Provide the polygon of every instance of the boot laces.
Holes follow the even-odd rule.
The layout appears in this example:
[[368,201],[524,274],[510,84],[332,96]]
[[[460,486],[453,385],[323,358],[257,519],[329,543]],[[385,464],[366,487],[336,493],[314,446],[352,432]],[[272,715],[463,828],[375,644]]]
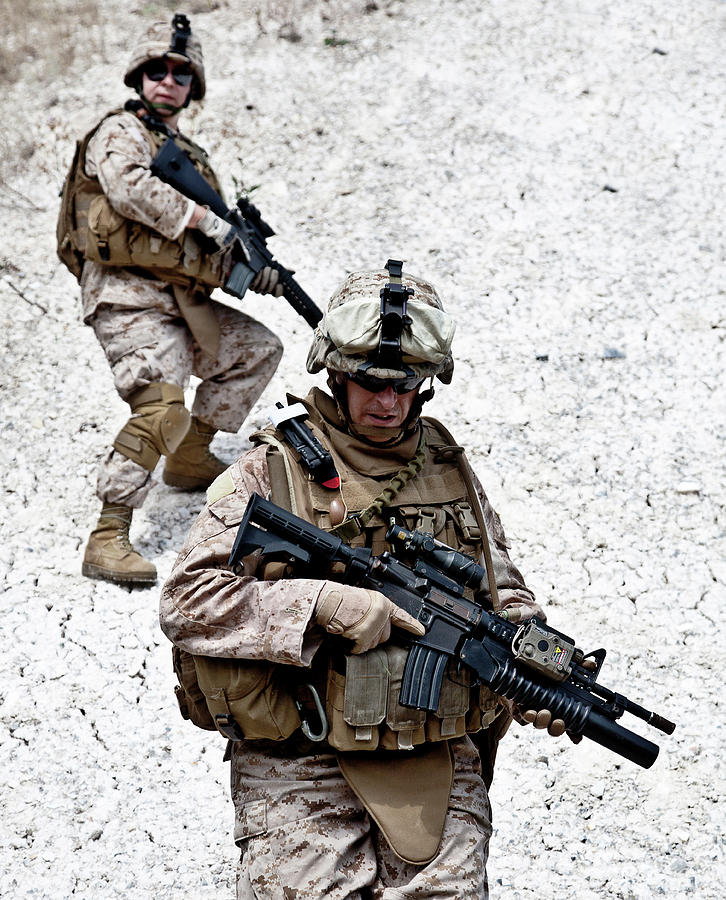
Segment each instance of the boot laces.
[[105,511],[99,521],[113,522],[117,524],[117,528],[116,541],[120,548],[126,551],[135,552],[129,536],[130,523],[130,519],[125,515],[115,511],[112,508]]

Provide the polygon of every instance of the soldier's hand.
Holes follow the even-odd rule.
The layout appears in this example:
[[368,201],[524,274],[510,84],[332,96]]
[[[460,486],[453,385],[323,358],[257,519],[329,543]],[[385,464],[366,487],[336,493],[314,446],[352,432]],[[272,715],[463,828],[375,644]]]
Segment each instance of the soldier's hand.
[[536,603],[528,604],[521,602],[515,602],[509,604],[498,613],[500,617],[515,624],[521,624],[536,615],[542,621],[546,621],[546,615],[540,606]]
[[255,278],[250,285],[250,289],[256,293],[265,294],[271,294],[277,297],[281,296],[283,291],[283,286],[279,280],[279,274],[278,270],[272,267],[265,267],[260,270]]
[[[566,730],[565,722],[561,719],[553,717],[551,711],[546,709],[540,710],[522,710],[513,704],[514,709],[513,714],[515,719],[523,725],[531,724],[538,729],[546,729],[551,736],[559,738]],[[594,659],[584,659],[581,664],[583,668],[593,671],[597,667]],[[568,732],[568,736],[573,743],[579,743],[582,739],[582,735],[574,735]]]
[[219,248],[224,248],[233,240],[235,233],[232,225],[224,219],[218,216],[210,209],[206,209],[203,216],[196,223],[195,227],[204,234],[215,242]]
[[562,719],[554,718],[549,710],[545,709],[540,711],[532,710],[527,710],[522,713],[523,724],[527,723],[532,724],[538,729],[547,729],[548,733],[553,737],[559,737],[565,732],[566,728],[565,723]]
[[392,626],[397,626],[418,636],[425,634],[425,629],[418,621],[377,591],[343,585],[333,582],[327,582],[317,601],[313,616],[314,620],[329,632],[354,641],[351,653],[364,653],[389,639]]

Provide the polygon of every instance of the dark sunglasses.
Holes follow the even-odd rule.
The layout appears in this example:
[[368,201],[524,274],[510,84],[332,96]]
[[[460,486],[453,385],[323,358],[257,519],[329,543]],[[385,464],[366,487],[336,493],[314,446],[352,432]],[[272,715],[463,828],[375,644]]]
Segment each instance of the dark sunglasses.
[[[155,60],[146,64],[143,69],[144,74],[151,80],[155,82],[161,82],[169,72],[166,63],[162,60]],[[180,86],[186,86],[190,84],[194,76],[192,71],[186,66],[178,66],[169,70],[175,83]]]
[[357,372],[355,373],[346,375],[350,380],[370,393],[379,393],[391,386],[397,395],[404,394],[414,390],[423,383],[423,379],[414,376],[402,379],[383,379]]

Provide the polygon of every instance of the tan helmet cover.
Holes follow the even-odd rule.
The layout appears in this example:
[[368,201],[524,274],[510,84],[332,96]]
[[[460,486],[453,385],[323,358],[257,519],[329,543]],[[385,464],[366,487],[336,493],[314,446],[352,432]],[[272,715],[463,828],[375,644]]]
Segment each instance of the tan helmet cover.
[[[381,335],[381,290],[391,278],[387,270],[351,273],[331,297],[326,314],[316,328],[307,359],[307,370],[315,374],[324,368],[352,374],[377,350]],[[451,349],[456,323],[444,310],[436,290],[429,282],[404,272],[402,278],[403,286],[413,288],[414,294],[407,300],[407,313],[411,320],[410,326],[405,326],[401,336],[402,362],[422,378],[436,376],[447,385],[451,380],[454,366]],[[369,367],[365,373],[374,377],[390,379],[406,377],[409,373],[396,369]]]
[[138,39],[125,73],[124,82],[127,86],[133,87],[138,77],[138,69],[146,63],[155,59],[169,59],[189,63],[195,77],[192,82],[191,99],[200,100],[205,96],[206,88],[204,65],[201,44],[193,32],[188,38],[185,53],[170,52],[174,30],[170,23],[157,22],[150,26]]

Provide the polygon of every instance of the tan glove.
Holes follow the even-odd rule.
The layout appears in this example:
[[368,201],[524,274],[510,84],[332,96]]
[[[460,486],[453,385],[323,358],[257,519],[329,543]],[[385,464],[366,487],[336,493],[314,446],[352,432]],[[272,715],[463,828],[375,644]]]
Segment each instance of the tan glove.
[[[565,722],[561,719],[557,718],[553,718],[550,710],[545,709],[537,711],[529,709],[524,711],[518,710],[515,717],[522,725],[527,724],[533,724],[535,728],[540,729],[546,728],[550,736],[557,737],[561,736],[566,730]],[[596,663],[591,659],[585,659],[582,664],[584,668],[594,670]],[[582,739],[582,735],[573,735],[568,733],[568,736],[573,743],[579,743]]]
[[207,209],[202,217],[196,224],[196,228],[216,243],[218,247],[223,248],[234,238],[234,232],[233,227],[229,222],[218,216],[211,209]]
[[313,617],[315,621],[329,632],[354,641],[351,653],[360,654],[388,640],[393,625],[420,636],[426,632],[424,626],[377,591],[330,582],[326,582],[326,586],[321,592],[315,606]]
[[565,731],[565,724],[563,720],[559,719],[553,719],[551,712],[546,709],[537,711],[535,710],[527,710],[522,713],[521,717],[524,721],[520,724],[533,724],[536,729],[547,729],[548,733],[553,737],[560,737]]
[[537,603],[527,604],[520,602],[514,602],[509,604],[498,613],[502,618],[515,624],[521,624],[536,615],[542,621],[546,622],[547,616]]
[[250,289],[255,292],[261,294],[271,294],[277,297],[281,296],[283,291],[283,286],[279,281],[279,270],[268,266],[260,270],[250,285]]

